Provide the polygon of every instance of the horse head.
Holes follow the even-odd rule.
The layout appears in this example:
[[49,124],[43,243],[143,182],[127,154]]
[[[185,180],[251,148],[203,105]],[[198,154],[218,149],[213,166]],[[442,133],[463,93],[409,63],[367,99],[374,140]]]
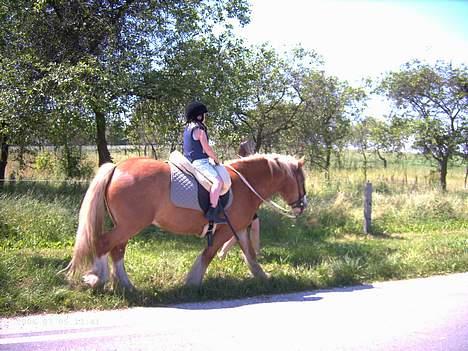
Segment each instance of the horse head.
[[307,206],[306,190],[305,187],[305,174],[303,169],[304,163],[304,157],[298,160],[290,156],[274,155],[274,159],[279,168],[283,171],[284,174],[282,178],[280,187],[278,191],[281,196],[288,204],[292,209],[295,215],[301,215]]

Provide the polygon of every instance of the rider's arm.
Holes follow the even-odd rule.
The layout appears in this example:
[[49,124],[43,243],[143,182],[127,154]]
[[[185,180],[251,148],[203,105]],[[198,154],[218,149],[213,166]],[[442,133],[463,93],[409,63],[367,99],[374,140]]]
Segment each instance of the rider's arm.
[[193,135],[195,140],[199,140],[203,148],[203,150],[208,156],[214,160],[216,164],[219,164],[219,161],[214,151],[210,145],[209,145],[207,137],[205,132],[201,129],[197,128],[194,132]]

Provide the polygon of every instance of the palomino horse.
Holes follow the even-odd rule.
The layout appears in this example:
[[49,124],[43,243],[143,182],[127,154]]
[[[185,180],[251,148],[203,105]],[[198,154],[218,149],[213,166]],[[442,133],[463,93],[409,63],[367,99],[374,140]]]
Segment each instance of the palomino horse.
[[[133,288],[125,270],[123,260],[128,240],[149,225],[153,224],[167,231],[184,235],[200,233],[207,222],[202,213],[194,210],[175,207],[170,200],[170,165],[162,161],[140,158],[132,158],[116,165],[110,163],[101,166],[87,191],[80,210],[78,227],[72,260],[67,268],[69,278],[84,272],[83,281],[92,287],[104,284],[109,279],[108,253],[112,261],[112,278],[114,283],[126,288]],[[255,155],[227,163],[240,173],[260,196],[266,199],[278,193],[292,208],[296,215],[301,214],[306,206],[305,177],[303,169],[303,159],[299,160],[289,156],[275,155]],[[239,243],[247,265],[254,276],[264,278],[268,277],[257,261],[253,250],[248,239],[246,230],[262,201],[257,195],[252,192],[236,172],[229,170],[232,179],[233,203],[226,212],[239,238]],[[233,234],[228,225],[218,225],[213,240],[212,246],[207,246],[197,258],[185,281],[189,285],[200,285],[208,266],[218,250]],[[103,223],[106,208],[115,226],[109,231],[102,233]]]

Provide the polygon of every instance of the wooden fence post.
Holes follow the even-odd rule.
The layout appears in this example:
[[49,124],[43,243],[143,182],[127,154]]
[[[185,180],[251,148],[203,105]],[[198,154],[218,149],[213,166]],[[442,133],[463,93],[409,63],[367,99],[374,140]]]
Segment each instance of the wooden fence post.
[[367,234],[371,234],[372,230],[371,228],[372,206],[372,184],[368,180],[365,185],[364,194],[364,233]]

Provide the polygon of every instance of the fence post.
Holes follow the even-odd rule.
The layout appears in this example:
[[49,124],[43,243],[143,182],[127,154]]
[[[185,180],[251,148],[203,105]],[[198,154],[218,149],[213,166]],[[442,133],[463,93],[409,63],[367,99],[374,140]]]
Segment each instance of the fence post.
[[364,194],[364,233],[367,234],[371,234],[372,230],[371,228],[372,206],[372,184],[368,180],[365,185]]

